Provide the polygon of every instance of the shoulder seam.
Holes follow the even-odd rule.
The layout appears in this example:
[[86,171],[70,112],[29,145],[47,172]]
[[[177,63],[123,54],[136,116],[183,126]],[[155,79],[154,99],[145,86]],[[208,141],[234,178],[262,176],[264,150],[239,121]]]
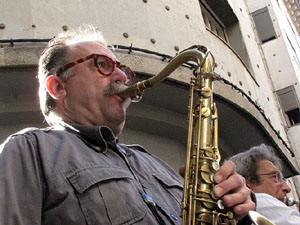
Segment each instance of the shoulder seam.
[[[37,138],[35,134],[34,135],[34,131],[38,130],[38,128],[35,129],[30,131],[33,131],[28,137],[33,145],[34,147],[35,152],[38,166],[41,183],[42,189],[42,206],[44,206],[45,205],[47,190],[46,177],[45,179],[44,171],[42,165],[41,155],[39,149],[37,141]],[[24,134],[26,134],[25,132]]]

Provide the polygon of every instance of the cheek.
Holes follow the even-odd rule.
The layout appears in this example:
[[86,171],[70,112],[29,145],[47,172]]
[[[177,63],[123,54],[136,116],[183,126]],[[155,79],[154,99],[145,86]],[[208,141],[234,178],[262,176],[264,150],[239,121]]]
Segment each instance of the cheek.
[[266,188],[270,189],[271,193],[272,191],[273,196],[278,197],[277,195],[280,193],[280,185],[276,184],[272,183],[274,184],[271,184]]
[[84,80],[78,85],[79,91],[88,93],[91,95],[97,96],[105,94],[104,93],[104,92],[108,85],[107,79],[101,79],[102,77],[99,78],[99,75],[97,78],[95,75],[94,79]]
[[276,185],[276,188],[277,192],[281,192],[282,188],[281,190],[281,185]]

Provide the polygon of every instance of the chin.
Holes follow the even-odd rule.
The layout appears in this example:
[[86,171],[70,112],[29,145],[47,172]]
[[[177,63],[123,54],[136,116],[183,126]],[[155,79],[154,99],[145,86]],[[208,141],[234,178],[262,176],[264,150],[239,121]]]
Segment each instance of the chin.
[[280,197],[277,199],[283,202],[285,202],[285,196],[281,197]]

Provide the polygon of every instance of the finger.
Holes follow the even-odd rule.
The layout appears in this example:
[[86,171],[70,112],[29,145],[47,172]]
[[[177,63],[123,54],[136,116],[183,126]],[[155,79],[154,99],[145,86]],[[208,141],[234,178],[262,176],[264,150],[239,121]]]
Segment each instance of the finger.
[[219,198],[228,193],[232,191],[237,192],[241,190],[239,189],[246,188],[245,179],[241,176],[236,173],[235,173],[229,177],[225,180],[218,184],[213,188],[214,195],[218,198]]
[[234,207],[233,206],[233,211],[235,214],[235,215],[239,216],[243,216],[247,214],[251,210],[255,210],[256,208],[256,206],[254,202],[250,199],[245,202],[245,203],[238,205]]
[[235,168],[236,168],[234,163],[231,161],[226,161],[220,168],[216,174],[215,173],[214,179],[216,183],[219,183],[225,180],[231,175],[235,173]]
[[231,207],[239,204],[243,204],[244,203],[250,199],[251,200],[250,196],[250,192],[251,192],[249,188],[245,187],[242,188],[237,191],[237,192],[230,194],[225,195],[222,199],[223,201],[223,205],[227,207]]
[[185,166],[181,167],[179,169],[179,173],[184,179],[185,175]]

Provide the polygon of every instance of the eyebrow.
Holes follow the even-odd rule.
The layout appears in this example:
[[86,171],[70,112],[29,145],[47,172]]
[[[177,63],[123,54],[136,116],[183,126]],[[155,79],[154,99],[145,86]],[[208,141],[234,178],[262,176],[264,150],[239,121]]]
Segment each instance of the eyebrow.
[[270,173],[271,176],[273,172],[275,174],[276,173],[280,173],[280,171],[272,171],[268,173]]
[[279,172],[280,174],[280,171],[278,170],[275,170],[271,171],[263,173],[258,173],[258,175],[271,175]]

